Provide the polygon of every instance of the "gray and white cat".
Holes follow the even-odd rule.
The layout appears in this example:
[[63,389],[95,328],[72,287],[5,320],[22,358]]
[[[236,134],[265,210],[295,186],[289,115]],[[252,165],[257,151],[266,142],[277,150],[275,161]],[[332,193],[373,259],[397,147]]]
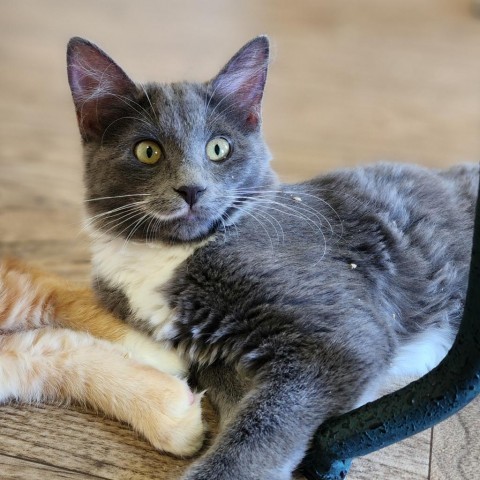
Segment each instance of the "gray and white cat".
[[351,409],[372,398],[391,375],[422,374],[435,366],[447,352],[454,338],[466,292],[479,166],[463,166],[444,171],[388,164],[335,172],[300,184],[280,184],[269,166],[270,154],[262,136],[261,104],[269,57],[269,42],[263,35],[247,43],[210,82],[136,85],[99,47],[76,37],[68,45],[68,73],[84,148],[86,194],[92,243],[95,290],[104,305],[120,318],[177,350],[191,365],[191,380],[200,389],[205,389],[222,416],[222,430],[211,447],[184,476],[189,480],[287,480],[300,462],[317,427],[327,418]]

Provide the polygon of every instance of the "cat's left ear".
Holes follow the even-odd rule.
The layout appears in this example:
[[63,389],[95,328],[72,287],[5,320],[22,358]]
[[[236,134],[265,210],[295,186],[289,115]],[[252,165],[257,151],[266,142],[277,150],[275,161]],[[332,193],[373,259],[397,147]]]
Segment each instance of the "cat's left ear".
[[258,126],[261,120],[261,103],[267,75],[269,56],[269,41],[267,36],[260,36],[255,38],[241,48],[232,58],[212,81],[212,95],[222,101],[233,106],[235,111],[239,113],[248,126],[253,127]]
[[123,112],[131,106],[136,90],[135,84],[115,62],[104,52],[99,47],[84,39],[76,37],[70,40],[67,49],[67,62],[68,78],[76,110],[80,132],[84,141],[97,140],[101,137],[106,128],[110,125],[113,119],[121,117]]

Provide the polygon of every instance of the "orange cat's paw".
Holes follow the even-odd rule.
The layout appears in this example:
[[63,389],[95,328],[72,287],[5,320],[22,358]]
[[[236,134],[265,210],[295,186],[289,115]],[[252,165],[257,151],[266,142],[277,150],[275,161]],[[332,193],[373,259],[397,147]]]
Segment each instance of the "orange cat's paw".
[[184,377],[187,371],[187,365],[175,351],[168,348],[160,342],[156,342],[147,336],[132,329],[126,334],[122,340],[118,342],[125,348],[132,357],[140,362],[154,367],[164,372],[177,376]]
[[134,416],[132,423],[136,430],[142,433],[155,448],[179,456],[190,456],[197,452],[202,446],[204,437],[204,426],[201,413],[201,399],[202,395],[193,393],[184,381],[147,366],[139,366],[143,378],[148,380],[149,387],[138,394],[142,398],[134,407]]

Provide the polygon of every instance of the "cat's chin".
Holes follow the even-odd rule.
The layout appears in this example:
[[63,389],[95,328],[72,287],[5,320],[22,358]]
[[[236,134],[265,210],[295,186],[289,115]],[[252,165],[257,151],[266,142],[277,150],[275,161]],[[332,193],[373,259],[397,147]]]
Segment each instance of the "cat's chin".
[[[163,223],[162,227],[148,236],[156,242],[162,242],[170,244],[189,243],[195,243],[205,240],[215,234],[219,229],[221,225],[221,219],[203,218],[191,213],[183,216]],[[143,240],[149,237],[145,234]],[[139,236],[143,236],[141,231]]]
[[190,226],[186,224],[185,228],[182,226],[177,228],[166,236],[159,237],[159,241],[165,241],[170,244],[187,243],[194,243],[202,241],[207,239],[216,233],[219,224],[215,223],[206,228],[189,228]]

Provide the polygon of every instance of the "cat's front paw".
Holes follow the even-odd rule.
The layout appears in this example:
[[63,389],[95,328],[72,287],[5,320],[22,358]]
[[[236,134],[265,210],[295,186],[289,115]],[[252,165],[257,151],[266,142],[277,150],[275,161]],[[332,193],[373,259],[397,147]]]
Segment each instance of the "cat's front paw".
[[265,468],[265,458],[260,457],[255,460],[245,457],[236,449],[231,450],[225,449],[226,454],[221,454],[218,450],[202,457],[190,467],[182,478],[182,480],[284,480],[292,480],[291,472],[280,465],[273,468]]
[[235,462],[230,463],[227,459],[216,461],[208,456],[201,458],[190,467],[182,478],[182,480],[257,480],[257,477],[252,477],[251,473],[243,474]]

